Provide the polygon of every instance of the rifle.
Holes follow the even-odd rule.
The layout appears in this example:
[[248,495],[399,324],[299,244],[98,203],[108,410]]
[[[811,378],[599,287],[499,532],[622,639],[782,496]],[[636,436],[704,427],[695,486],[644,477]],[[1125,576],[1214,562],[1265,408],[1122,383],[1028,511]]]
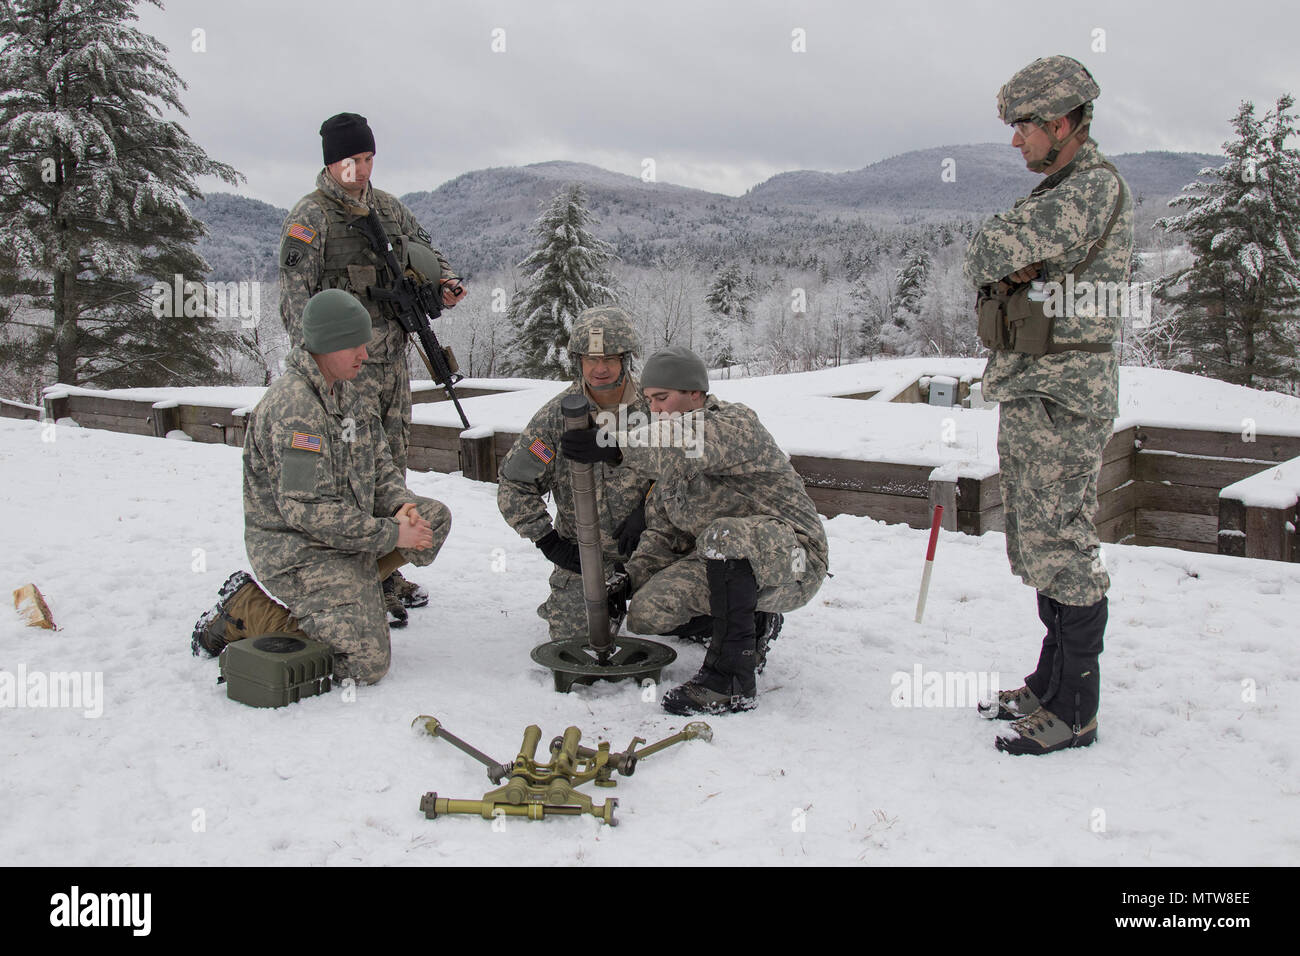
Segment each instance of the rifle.
[[375,210],[371,208],[366,218],[352,223],[365,236],[373,251],[383,259],[392,279],[389,287],[370,286],[366,291],[373,301],[390,304],[398,323],[407,334],[415,334],[420,341],[417,350],[435,382],[443,387],[448,397],[453,403],[465,428],[471,427],[454,390],[454,385],[463,379],[455,367],[454,354],[440,345],[431,326],[431,320],[438,318],[442,310],[440,283],[436,280],[420,285],[408,276],[397,261],[392,244],[386,234]]

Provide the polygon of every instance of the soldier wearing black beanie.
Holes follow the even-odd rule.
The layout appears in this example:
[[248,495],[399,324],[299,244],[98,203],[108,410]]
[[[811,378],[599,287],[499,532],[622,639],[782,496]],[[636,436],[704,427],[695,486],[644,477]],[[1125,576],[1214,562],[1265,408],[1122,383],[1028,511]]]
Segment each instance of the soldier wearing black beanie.
[[[338,290],[353,297],[366,313],[370,324],[367,358],[353,383],[363,402],[380,417],[394,464],[405,479],[411,417],[410,381],[406,361],[407,336],[388,304],[371,298],[369,289],[388,285],[387,268],[352,227],[356,221],[374,211],[388,239],[399,251],[402,267],[421,260],[420,281],[440,284],[443,306],[450,309],[466,294],[460,279],[433,245],[430,235],[396,197],[373,186],[370,177],[376,140],[365,116],[344,112],[327,118],[320,126],[324,167],[317,173],[315,189],[293,207],[283,224],[280,243],[280,313],[293,347],[307,345],[303,316],[308,300],[324,290]],[[428,593],[395,573],[384,586],[385,605],[395,625],[406,620],[406,608],[428,604]],[[407,250],[423,246],[424,255],[413,255]]]
[[375,153],[375,139],[365,117],[354,113],[339,113],[324,121],[320,128],[322,143],[324,164],[328,166],[343,159],[367,152]]

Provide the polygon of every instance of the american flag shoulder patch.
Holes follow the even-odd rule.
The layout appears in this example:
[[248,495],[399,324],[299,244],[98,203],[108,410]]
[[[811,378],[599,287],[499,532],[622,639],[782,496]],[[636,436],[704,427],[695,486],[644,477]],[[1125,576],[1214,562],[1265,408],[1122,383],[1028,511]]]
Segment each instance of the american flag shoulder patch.
[[308,244],[312,243],[317,234],[315,230],[303,225],[294,223],[290,225],[287,235],[291,238],[298,239]]
[[322,452],[322,440],[320,436],[293,431],[289,448],[314,452],[318,454]]
[[536,457],[544,463],[548,464],[555,458],[555,452],[544,443],[541,439],[536,439],[529,447],[529,451]]

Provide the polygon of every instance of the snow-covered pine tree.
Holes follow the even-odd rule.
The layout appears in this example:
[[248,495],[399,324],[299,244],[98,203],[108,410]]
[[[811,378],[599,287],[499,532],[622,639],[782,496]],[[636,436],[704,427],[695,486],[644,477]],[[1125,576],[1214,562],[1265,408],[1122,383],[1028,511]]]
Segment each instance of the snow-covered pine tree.
[[532,231],[536,241],[534,249],[518,266],[525,279],[510,306],[509,314],[515,330],[511,373],[531,377],[561,379],[573,377],[567,346],[573,320],[585,309],[614,302],[617,298],[617,284],[610,267],[616,259],[614,247],[589,231],[596,224],[587,208],[583,186],[574,182],[557,194],[534,224]]
[[243,177],[230,166],[211,160],[176,122],[162,119],[164,107],[186,115],[178,94],[186,86],[168,63],[164,45],[129,25],[137,19],[131,0],[6,0],[0,4],[0,194],[0,246],[7,254],[0,268],[0,295],[20,300],[26,348],[59,382],[111,386],[191,383],[212,380],[214,322],[201,317],[155,317],[152,282],[201,281],[207,268],[193,246],[205,230],[181,199],[200,195],[193,178],[209,174],[233,185]]
[[932,264],[929,252],[918,244],[907,253],[905,260],[896,277],[895,309],[893,319],[896,327],[905,328],[913,322],[920,311],[921,301],[925,293],[929,278]]
[[741,361],[742,357],[738,352],[738,342],[752,320],[751,304],[756,294],[753,284],[736,263],[723,266],[714,276],[704,300],[710,314],[704,338],[704,361],[711,367],[726,367]]
[[1199,171],[1209,182],[1192,182],[1169,205],[1187,208],[1185,214],[1159,219],[1156,225],[1186,235],[1195,262],[1164,276],[1157,285],[1163,299],[1173,306],[1180,336],[1180,366],[1185,370],[1253,387],[1294,388],[1297,376],[1296,326],[1300,321],[1300,150],[1286,145],[1297,129],[1290,111],[1295,99],[1285,93],[1262,119],[1257,119],[1252,102],[1243,102],[1232,122],[1238,138],[1224,144],[1227,164]]

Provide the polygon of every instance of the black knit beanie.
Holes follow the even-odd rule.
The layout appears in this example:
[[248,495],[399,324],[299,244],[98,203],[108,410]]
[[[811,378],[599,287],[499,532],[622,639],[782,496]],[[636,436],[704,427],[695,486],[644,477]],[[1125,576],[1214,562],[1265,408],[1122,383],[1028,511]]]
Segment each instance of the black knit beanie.
[[352,113],[341,113],[327,119],[320,127],[324,162],[327,166],[340,160],[366,152],[375,152],[375,139],[365,117]]

